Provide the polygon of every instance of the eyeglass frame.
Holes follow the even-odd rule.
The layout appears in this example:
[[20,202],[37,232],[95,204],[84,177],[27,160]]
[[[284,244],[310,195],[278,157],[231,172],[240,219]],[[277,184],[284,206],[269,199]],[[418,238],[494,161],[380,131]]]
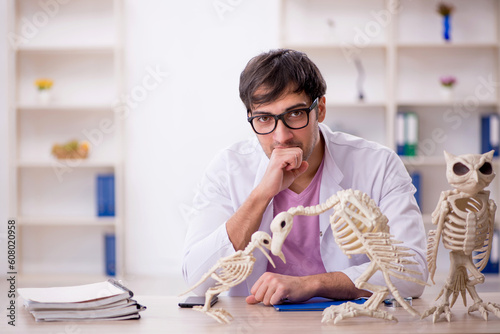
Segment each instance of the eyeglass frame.
[[[288,128],[292,130],[297,130],[305,128],[309,125],[309,115],[311,111],[315,109],[318,105],[319,96],[313,102],[310,107],[306,108],[300,108],[289,110],[277,115],[269,114],[259,115],[247,117],[247,121],[250,123],[253,130],[256,134],[262,135],[266,135],[274,132],[277,126],[279,120],[281,120],[284,125]],[[307,116],[307,123],[303,126],[297,128],[293,128],[288,125],[284,119],[284,115],[296,111],[305,111]],[[265,133],[261,133],[257,132],[253,124],[253,119],[258,118],[263,116],[272,117],[275,121],[273,129],[270,131]],[[251,114],[251,110],[246,111]]]

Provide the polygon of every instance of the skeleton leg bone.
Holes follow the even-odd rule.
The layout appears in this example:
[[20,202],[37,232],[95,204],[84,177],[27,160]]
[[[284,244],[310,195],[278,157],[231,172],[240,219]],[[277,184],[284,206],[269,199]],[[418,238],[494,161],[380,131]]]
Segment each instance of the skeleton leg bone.
[[[441,296],[441,303],[428,309],[422,314],[421,319],[422,319],[432,314],[433,316],[433,322],[434,324],[443,313],[448,322],[451,322],[451,309],[450,305],[449,298],[452,293],[459,293],[451,287],[456,286],[457,274],[457,268],[451,265],[449,275],[444,286],[436,299],[437,301]],[[453,253],[450,253],[451,258]],[[454,296],[454,300],[457,298]]]
[[466,265],[469,270],[474,277],[474,280],[467,281],[466,287],[469,293],[474,301],[474,303],[468,310],[469,314],[478,310],[482,316],[484,320],[488,321],[488,311],[494,313],[498,317],[500,317],[500,305],[493,303],[488,302],[484,302],[479,296],[475,288],[475,285],[480,284],[484,282],[484,275],[479,272],[473,263],[470,256]]
[[[441,297],[441,303],[426,310],[421,317],[422,319],[432,314],[434,324],[440,317],[443,314],[448,322],[451,322],[451,309],[460,293],[462,294],[464,305],[466,305],[466,290],[469,282],[467,269],[471,270],[473,268],[476,273],[477,271],[471,261],[471,256],[467,256],[462,252],[452,251],[450,254],[450,262],[451,262],[449,274],[445,284],[436,299],[437,300]],[[453,294],[452,301],[450,305],[449,297]],[[479,276],[474,276],[478,279],[479,279]]]
[[225,310],[221,308],[213,309],[211,307],[211,302],[214,296],[217,295],[226,289],[220,286],[216,287],[212,287],[207,290],[205,294],[205,302],[204,306],[194,306],[193,309],[200,312],[204,313],[213,318],[220,323],[229,323],[233,318],[231,314]]
[[337,306],[331,306],[323,311],[322,323],[332,320],[335,324],[344,319],[360,316],[367,316],[381,319],[398,321],[395,317],[387,312],[378,310],[378,308],[387,295],[388,291],[387,287],[374,285],[366,282],[378,269],[378,267],[373,261],[368,268],[356,281],[355,286],[359,289],[366,289],[374,292],[372,296],[362,305],[350,302],[345,303]]

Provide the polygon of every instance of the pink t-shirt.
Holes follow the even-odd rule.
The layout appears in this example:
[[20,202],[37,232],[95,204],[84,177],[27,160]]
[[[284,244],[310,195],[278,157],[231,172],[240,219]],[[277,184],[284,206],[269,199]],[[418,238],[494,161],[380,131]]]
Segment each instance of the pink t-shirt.
[[[303,276],[317,274],[326,272],[321,258],[320,249],[320,239],[319,216],[308,216],[296,215],[294,219],[293,227],[283,245],[282,250],[286,259],[286,264],[280,259],[270,253],[271,256],[277,268],[275,268],[268,262],[267,271],[292,276]],[[307,188],[298,194],[289,189],[285,189],[274,197],[273,207],[275,216],[279,213],[287,210],[291,207],[302,205],[305,207],[319,204],[319,197],[323,166],[322,162],[315,176]]]

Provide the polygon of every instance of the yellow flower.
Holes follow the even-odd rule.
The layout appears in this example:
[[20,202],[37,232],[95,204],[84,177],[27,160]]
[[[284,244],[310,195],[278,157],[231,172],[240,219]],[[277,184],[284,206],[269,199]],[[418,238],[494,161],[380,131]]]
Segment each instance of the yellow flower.
[[35,79],[35,84],[38,88],[40,90],[49,89],[52,87],[53,83],[54,82],[50,79],[37,79],[36,81]]

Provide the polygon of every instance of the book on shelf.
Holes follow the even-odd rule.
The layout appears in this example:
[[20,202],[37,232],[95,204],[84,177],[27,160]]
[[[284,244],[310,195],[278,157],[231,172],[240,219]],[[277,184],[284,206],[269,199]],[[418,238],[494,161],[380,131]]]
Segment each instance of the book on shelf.
[[397,154],[401,156],[407,156],[411,157],[417,155],[418,141],[418,115],[414,112],[398,112],[396,116],[396,146]]
[[24,301],[24,305],[28,311],[32,314],[36,321],[69,321],[112,320],[139,319],[141,311],[146,310],[145,306],[138,304],[136,300],[132,299],[134,293],[113,278],[103,282],[89,284],[76,286],[41,288],[18,288],[17,291]]
[[485,153],[494,150],[494,156],[498,156],[500,148],[500,116],[494,112],[490,114],[485,114],[481,116],[481,153]]
[[102,174],[97,176],[97,215],[100,217],[104,217],[115,216],[115,179],[113,174]]
[[105,247],[105,269],[106,275],[111,276],[115,276],[116,274],[116,241],[115,234],[111,233],[107,233],[104,237]]
[[417,204],[421,210],[422,212],[420,193],[421,195],[420,187],[421,189],[421,176],[419,172],[414,172],[410,174],[412,181],[412,182],[416,189],[414,196],[416,200]]

